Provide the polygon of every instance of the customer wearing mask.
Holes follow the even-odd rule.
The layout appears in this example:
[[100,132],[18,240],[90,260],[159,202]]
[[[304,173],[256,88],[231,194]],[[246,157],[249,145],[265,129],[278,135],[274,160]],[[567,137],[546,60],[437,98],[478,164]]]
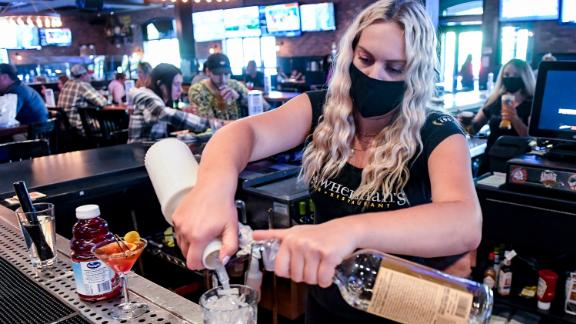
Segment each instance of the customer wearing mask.
[[190,129],[196,132],[203,132],[209,125],[208,120],[192,114],[172,108],[175,101],[179,100],[182,92],[182,83],[183,79],[181,70],[170,64],[163,63],[156,66],[151,72],[146,87],[135,89],[133,96],[133,106],[134,110],[130,116],[129,127],[129,138],[128,143],[147,141],[154,141],[163,138],[168,137],[168,124],[180,129]]
[[20,123],[25,125],[42,122],[46,122],[48,118],[48,111],[42,98],[39,93],[27,85],[21,82],[18,78],[16,69],[13,65],[7,64],[0,64],[0,95],[11,94],[17,94],[16,118]]
[[196,184],[173,215],[177,241],[191,269],[202,268],[201,255],[208,242],[217,237],[223,241],[220,257],[224,259],[236,252],[238,231],[236,210],[234,204],[238,176],[248,163],[294,148],[308,140],[302,163],[302,178],[309,185],[311,197],[316,207],[316,224],[280,230],[255,231],[255,240],[277,239],[281,241],[275,264],[275,274],[311,285],[306,314],[306,323],[382,323],[386,320],[357,310],[346,304],[332,281],[336,266],[347,256],[358,249],[366,248],[407,256],[411,260],[449,271],[465,252],[475,249],[480,242],[482,217],[472,179],[468,146],[462,130],[451,116],[427,110],[426,106],[431,96],[436,66],[436,32],[420,0],[379,0],[359,14],[342,37],[333,76],[327,90],[308,92],[269,112],[235,121],[217,132],[205,148],[200,165]]
[[[531,111],[533,97],[535,89],[535,79],[532,71],[529,65],[524,61],[517,59],[513,59],[502,66],[497,78],[494,89],[481,109],[475,116],[472,122],[472,133],[475,133],[488,123],[490,128],[490,134],[488,138],[486,151],[487,153],[499,137],[503,135],[516,136],[528,136],[528,124]],[[504,94],[512,94],[514,99],[508,104],[503,102],[502,98]],[[488,160],[489,159],[485,158],[481,167],[482,172],[489,171]],[[503,119],[510,121],[510,128],[501,127],[501,123]]]

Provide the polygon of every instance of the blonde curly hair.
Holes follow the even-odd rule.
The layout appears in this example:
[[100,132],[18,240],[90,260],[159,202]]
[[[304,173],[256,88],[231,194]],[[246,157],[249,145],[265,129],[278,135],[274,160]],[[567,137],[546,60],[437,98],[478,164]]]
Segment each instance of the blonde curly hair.
[[348,71],[352,62],[355,48],[364,29],[374,24],[385,22],[396,22],[404,31],[406,54],[405,82],[406,86],[404,97],[399,110],[391,125],[381,130],[375,139],[376,145],[369,157],[367,165],[363,170],[360,186],[355,191],[351,198],[362,199],[381,191],[386,199],[396,192],[401,192],[409,179],[409,163],[422,149],[420,131],[426,119],[426,111],[425,106],[431,96],[438,59],[436,51],[437,41],[434,27],[423,6],[416,0],[381,0],[364,9],[353,22],[341,40],[332,78],[329,85],[322,119],[312,134],[312,140],[304,152],[301,176],[311,187],[323,180],[335,177],[342,169],[352,154],[352,145],[356,130],[353,114],[353,104],[350,95],[351,79]]

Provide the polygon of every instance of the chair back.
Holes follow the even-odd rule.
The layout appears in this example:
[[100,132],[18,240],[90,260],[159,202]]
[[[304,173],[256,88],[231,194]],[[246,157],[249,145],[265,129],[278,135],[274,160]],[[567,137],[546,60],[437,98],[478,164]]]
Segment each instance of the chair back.
[[44,139],[35,139],[37,140],[32,140],[13,142],[8,143],[0,144],[0,163],[15,162],[42,156],[50,155],[50,150],[48,141]]
[[126,111],[110,110],[99,110],[92,108],[84,108],[82,109],[78,109],[82,122],[86,137],[92,144],[98,147],[127,143],[128,135],[128,124],[129,120]]

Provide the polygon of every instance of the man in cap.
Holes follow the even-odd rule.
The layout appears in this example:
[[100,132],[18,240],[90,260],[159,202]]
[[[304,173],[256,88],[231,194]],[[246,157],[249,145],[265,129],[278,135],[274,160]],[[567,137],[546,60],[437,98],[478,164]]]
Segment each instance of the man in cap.
[[247,106],[247,101],[248,89],[241,82],[230,79],[231,71],[230,62],[227,56],[221,53],[217,53],[209,56],[205,63],[207,79],[192,85],[189,90],[189,99],[192,104],[197,106],[197,111],[200,116],[207,118],[215,118],[225,120],[234,120],[242,117],[246,115],[245,110]]
[[71,127],[75,128],[79,134],[83,135],[84,133],[80,116],[77,110],[89,107],[92,108],[103,108],[107,103],[107,99],[98,92],[90,83],[90,76],[86,68],[82,65],[76,64],[70,70],[72,78],[66,82],[60,93],[58,101],[58,106],[64,109],[70,122]]
[[27,85],[23,84],[18,78],[16,69],[13,65],[7,64],[0,64],[0,95],[11,94],[17,94],[16,118],[20,123],[26,125],[42,122],[46,122],[48,117],[48,111],[42,98],[39,93]]

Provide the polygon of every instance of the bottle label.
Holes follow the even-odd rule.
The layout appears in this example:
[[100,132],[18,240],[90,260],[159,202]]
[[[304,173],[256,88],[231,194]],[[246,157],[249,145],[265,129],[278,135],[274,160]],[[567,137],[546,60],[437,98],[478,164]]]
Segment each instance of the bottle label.
[[507,271],[509,272],[500,271],[500,274],[498,280],[498,291],[500,295],[506,296],[510,294],[510,292],[512,281],[512,272]]
[[544,295],[547,289],[547,285],[546,281],[543,278],[539,278],[538,282],[537,295],[541,299]]
[[87,296],[97,296],[113,291],[112,280],[115,274],[112,269],[111,269],[102,262],[98,260],[86,262],[73,262],[72,266],[77,289],[77,293]]
[[473,297],[471,293],[412,276],[404,273],[386,268],[381,266],[374,285],[372,298],[367,311],[375,315],[387,318],[401,323],[440,323],[467,324],[473,301]]

